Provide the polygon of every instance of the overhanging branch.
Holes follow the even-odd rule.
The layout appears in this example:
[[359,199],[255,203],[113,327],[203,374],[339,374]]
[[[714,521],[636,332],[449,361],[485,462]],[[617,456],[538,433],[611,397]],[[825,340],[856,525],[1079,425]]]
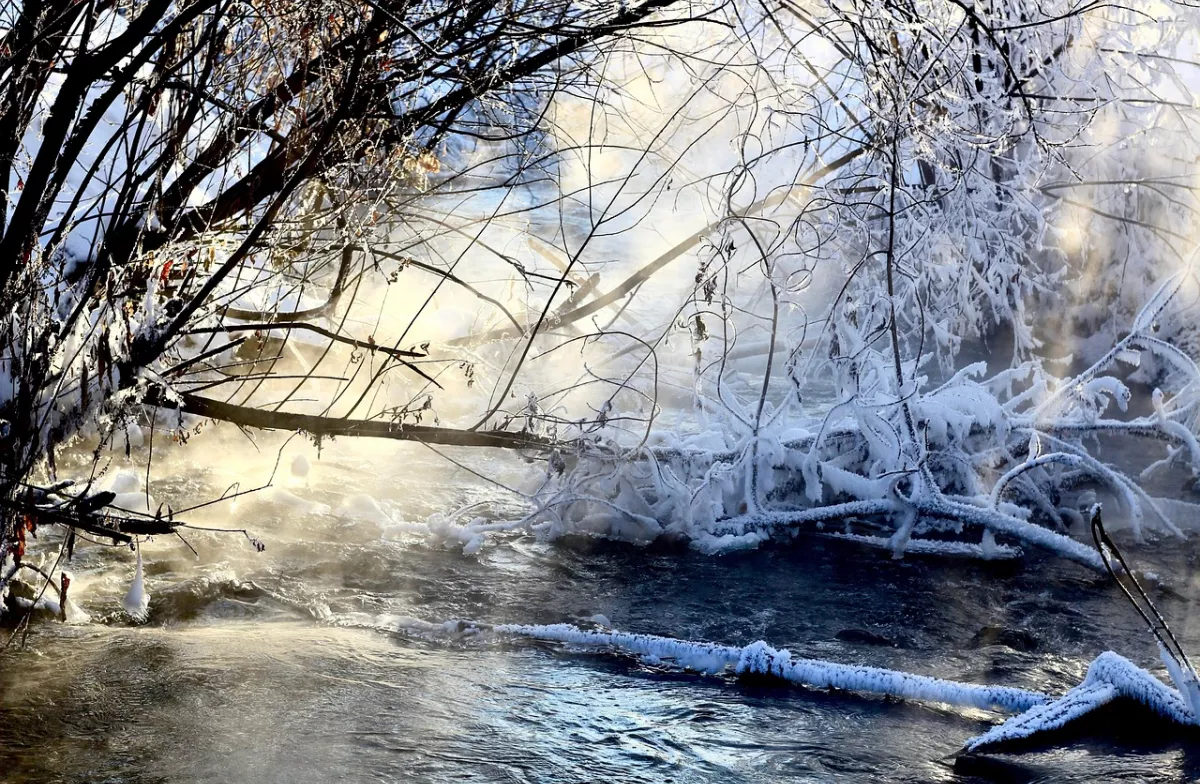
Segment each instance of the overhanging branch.
[[405,424],[391,421],[337,418],[280,411],[271,411],[235,404],[187,393],[180,394],[177,401],[168,400],[161,392],[151,390],[145,399],[145,403],[165,408],[177,408],[185,413],[252,428],[267,430],[302,431],[321,437],[336,437],[341,436],[394,439],[444,445],[512,449],[530,449],[546,451],[575,447],[574,442],[559,442],[529,433],[502,431],[471,431],[449,428]]

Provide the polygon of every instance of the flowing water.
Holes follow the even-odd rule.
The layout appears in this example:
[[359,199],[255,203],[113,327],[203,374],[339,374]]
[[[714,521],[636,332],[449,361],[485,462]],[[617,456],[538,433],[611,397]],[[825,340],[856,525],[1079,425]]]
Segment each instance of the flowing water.
[[[741,646],[760,639],[796,655],[1059,693],[1080,682],[1093,657],[1110,648],[1163,675],[1145,626],[1112,585],[1081,568],[1030,551],[1020,566],[891,558],[886,554],[810,535],[716,558],[661,541],[648,547],[581,538],[545,543],[520,535],[498,537],[473,556],[408,534],[393,524],[475,504],[501,520],[521,514],[511,496],[419,445],[341,439],[317,448],[299,438],[257,433],[254,447],[233,428],[214,428],[184,447],[155,445],[150,494],[180,507],[265,483],[276,461],[275,487],[180,515],[190,523],[247,529],[267,547],[261,554],[241,534],[186,531],[187,542],[161,537],[143,547],[150,601],[148,623],[135,626],[120,607],[133,576],[134,554],[127,548],[82,545],[71,562],[73,600],[91,617],[85,622],[37,622],[0,656],[0,782],[265,782],[468,781],[495,782],[1036,781],[1174,781],[1200,777],[1200,751],[1177,739],[1138,732],[1139,715],[1051,748],[954,764],[963,743],[1005,717],[991,713],[687,674],[596,651],[475,635],[435,638],[404,632],[402,620],[588,624],[601,614],[617,629]],[[1200,652],[1200,626],[1191,610],[1200,593],[1200,536],[1185,543],[1160,538],[1129,547],[1128,555],[1160,578],[1150,591],[1187,647]],[[520,486],[530,468],[515,457],[447,449],[449,456],[508,486]],[[146,448],[113,457],[107,471],[142,493]],[[56,532],[43,532],[36,550],[50,567],[61,547]],[[61,473],[88,471],[89,454],[59,457]],[[1175,475],[1156,494],[1197,501]],[[1115,453],[1134,466],[1160,457],[1144,451]],[[686,364],[680,410],[689,411]]]
[[[188,534],[198,559],[180,541],[160,538],[143,548],[151,600],[148,624],[133,626],[119,608],[135,561],[127,548],[81,547],[72,565],[76,600],[92,617],[87,624],[33,624],[23,647],[0,656],[0,779],[6,782],[629,781],[1172,781],[1200,777],[1200,750],[1177,739],[1133,733],[1141,717],[1130,714],[1101,735],[1077,738],[1048,749],[955,765],[951,755],[1001,717],[989,713],[683,674],[596,652],[477,636],[437,639],[402,633],[396,617],[532,623],[583,622],[600,613],[623,630],[742,645],[758,639],[800,655],[1057,692],[1077,683],[1094,655],[1111,648],[1148,667],[1156,656],[1140,621],[1112,586],[1078,567],[1034,554],[1019,567],[900,560],[811,536],[714,558],[672,544],[639,547],[590,539],[540,543],[526,537],[501,538],[473,556],[393,534],[362,513],[368,489],[396,516],[409,519],[502,494],[415,444],[339,443],[325,448],[305,477],[288,476],[278,489],[208,509],[208,520],[247,523],[268,548],[259,554],[238,534]],[[151,490],[164,497],[212,497],[233,477],[255,481],[237,462],[212,458],[250,449],[236,431],[207,433],[206,462],[193,462],[196,446],[160,451]],[[1130,545],[1128,555],[1160,576],[1152,594],[1191,650],[1200,650],[1200,625],[1190,619],[1200,584],[1193,576],[1200,549],[1194,541]],[[517,471],[516,460],[464,456],[494,476]],[[281,440],[264,437],[259,446],[268,457]],[[58,552],[51,534],[42,535],[43,552]]]

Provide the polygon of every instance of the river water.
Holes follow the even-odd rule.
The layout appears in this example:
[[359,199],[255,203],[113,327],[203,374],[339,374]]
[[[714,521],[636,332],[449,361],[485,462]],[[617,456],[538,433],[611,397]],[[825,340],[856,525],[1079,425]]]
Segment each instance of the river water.
[[[38,623],[0,659],[0,779],[6,782],[633,781],[1172,781],[1200,777],[1200,749],[1168,736],[1130,735],[1142,718],[1130,714],[1103,732],[1025,754],[955,764],[951,754],[1001,718],[996,714],[682,674],[595,652],[472,636],[433,639],[402,632],[397,617],[531,623],[582,622],[601,613],[618,629],[741,645],[760,639],[800,655],[1059,693],[1080,681],[1091,658],[1110,647],[1144,666],[1155,666],[1155,651],[1140,621],[1111,585],[1071,564],[1032,553],[1020,567],[900,560],[811,536],[715,558],[667,543],[644,547],[587,539],[541,543],[520,535],[491,542],[476,556],[395,535],[361,514],[367,489],[393,514],[412,519],[499,493],[415,444],[346,442],[327,445],[303,478],[283,471],[282,488],[209,510],[210,520],[248,524],[267,547],[259,554],[236,534],[189,533],[199,559],[178,541],[161,538],[144,546],[150,613],[148,623],[134,626],[119,608],[135,562],[128,548],[81,547],[72,563],[77,603],[92,616],[85,624]],[[210,497],[245,469],[226,457],[248,447],[238,432],[217,431],[186,447],[160,450],[150,490],[162,498]],[[1197,543],[1129,544],[1128,556],[1160,577],[1151,593],[1189,648],[1200,651],[1200,625],[1195,620]],[[461,455],[494,476],[518,470],[517,460]],[[283,439],[264,435],[258,445],[269,456]],[[43,534],[42,551],[57,552],[52,534]],[[296,441],[283,451],[285,469]]]
[[[492,539],[477,555],[437,545],[392,525],[480,502],[485,514],[512,520],[521,510],[505,493],[419,445],[346,439],[315,445],[279,434],[255,434],[253,447],[237,429],[217,426],[182,447],[156,443],[149,493],[177,508],[214,499],[237,481],[243,490],[264,482],[279,456],[274,488],[180,515],[195,524],[246,528],[267,547],[261,554],[240,534],[186,531],[187,542],[161,537],[142,546],[150,598],[148,622],[135,625],[120,608],[135,568],[129,548],[80,545],[70,566],[74,601],[90,618],[73,623],[37,622],[0,655],[0,782],[574,782],[1175,781],[1200,777],[1200,750],[1175,737],[1139,732],[1142,716],[1117,717],[1107,729],[1022,754],[954,762],[965,741],[1005,718],[993,713],[679,673],[611,654],[480,635],[429,637],[405,631],[403,618],[501,623],[588,623],[601,614],[617,629],[735,645],[761,640],[802,656],[1059,693],[1080,682],[1093,657],[1109,648],[1163,675],[1151,638],[1114,586],[1074,565],[1031,551],[1019,566],[890,558],[887,554],[809,535],[754,550],[711,557],[668,542],[643,547],[582,537],[543,543],[519,534]],[[1127,556],[1158,577],[1149,590],[1187,647],[1200,652],[1200,627],[1192,608],[1200,593],[1200,536],[1183,543],[1151,536],[1143,545],[1128,544]],[[530,468],[513,456],[447,449],[446,455],[510,486],[521,485]],[[112,454],[107,474],[142,492],[147,449]],[[33,553],[48,569],[60,548],[59,533],[43,531]],[[1167,476],[1155,494],[1196,501],[1179,476]],[[1122,447],[1105,455],[1139,467],[1161,455]],[[61,474],[88,472],[89,454],[59,456]]]

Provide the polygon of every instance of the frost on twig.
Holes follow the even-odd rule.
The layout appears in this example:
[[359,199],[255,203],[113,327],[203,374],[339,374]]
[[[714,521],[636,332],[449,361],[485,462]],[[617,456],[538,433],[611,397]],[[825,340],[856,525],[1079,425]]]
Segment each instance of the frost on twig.
[[[1187,654],[1141,586],[1136,574],[1104,529],[1100,508],[1097,504],[1090,512],[1093,538],[1106,570],[1143,619],[1156,640],[1160,657],[1177,689],[1172,689],[1151,674],[1111,651],[1102,654],[1092,662],[1082,683],[1054,701],[1032,707],[1020,715],[969,741],[965,748],[968,752],[1001,750],[1038,741],[1066,729],[1074,722],[1120,700],[1140,706],[1164,720],[1196,731],[1200,726],[1200,686]],[[1130,591],[1122,580],[1129,580],[1137,595]]]
[[[1149,525],[1176,537],[1184,534],[1167,510],[1120,470],[1099,460],[1092,443],[1098,437],[1152,438],[1170,444],[1170,459],[1199,469],[1191,426],[1200,394],[1200,372],[1148,334],[1186,280],[1176,276],[1162,285],[1135,321],[1135,329],[1089,367],[1065,378],[1052,375],[1044,363],[1032,360],[985,379],[982,364],[966,367],[938,386],[919,379],[902,406],[878,391],[872,401],[846,390],[846,401],[813,418],[788,405],[771,413],[770,427],[748,432],[736,417],[709,421],[709,429],[692,435],[660,433],[653,447],[622,448],[617,438],[575,450],[572,470],[549,470],[529,516],[511,525],[497,524],[479,535],[521,527],[548,539],[574,533],[644,542],[661,537],[685,539],[702,551],[715,553],[756,546],[781,534],[840,532],[843,540],[876,549],[883,540],[896,558],[907,552],[983,559],[1019,557],[1018,545],[1047,551],[1103,573],[1103,560],[1093,547],[1072,535],[1069,525],[1081,522],[1098,489],[1112,493],[1138,538]],[[1170,354],[1182,379],[1171,399],[1155,389],[1152,416],[1112,418],[1110,406],[1127,413],[1133,392],[1112,370],[1133,347]],[[885,355],[862,349],[853,384],[860,390],[868,375],[878,388],[892,383]]]
[[644,663],[705,674],[771,678],[807,688],[824,689],[1018,714],[988,731],[965,742],[965,753],[996,751],[1047,738],[1098,709],[1122,698],[1189,733],[1200,727],[1197,714],[1180,693],[1112,651],[1103,653],[1090,664],[1085,679],[1060,697],[1013,687],[966,683],[882,668],[802,658],[759,641],[740,647],[618,631],[585,629],[569,624],[533,625],[457,621],[435,624],[409,618],[393,618],[390,622],[402,631],[436,635],[489,632],[498,635],[559,643],[583,650],[637,657]]

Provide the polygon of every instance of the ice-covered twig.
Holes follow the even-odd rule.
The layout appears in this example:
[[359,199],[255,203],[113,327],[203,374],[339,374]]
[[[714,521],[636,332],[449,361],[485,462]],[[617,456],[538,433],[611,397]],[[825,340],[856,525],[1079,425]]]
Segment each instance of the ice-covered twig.
[[1073,539],[1040,526],[1002,513],[952,501],[942,497],[935,497],[924,501],[920,504],[921,514],[982,526],[996,533],[1008,535],[1057,553],[1069,559],[1098,571],[1102,571],[1104,567],[1099,554],[1093,549]]
[[[1136,575],[1127,562],[1120,550],[1107,534],[1103,526],[1100,504],[1092,508],[1091,532],[1097,549],[1101,555],[1108,573],[1145,622],[1157,642],[1161,658],[1184,701],[1195,716],[1200,716],[1200,680],[1186,652],[1165,619],[1142,587]],[[1135,589],[1137,598],[1120,579],[1110,558],[1115,558]]]
[[[993,544],[989,546],[968,542],[926,539],[909,539],[904,552],[922,555],[989,560],[1014,560],[1022,557],[1022,550],[1018,547],[1000,544]],[[827,537],[878,549],[891,551],[893,547],[889,538],[849,533],[836,532],[822,535]]]
[[1166,433],[1179,440],[1188,450],[1193,468],[1193,473],[1200,468],[1200,445],[1190,430],[1181,423],[1169,418],[1165,407],[1163,391],[1156,387],[1152,394],[1152,404],[1159,427]]
[[1168,278],[1150,298],[1135,318],[1129,334],[1117,343],[1104,355],[1091,366],[1071,379],[1061,383],[1056,391],[1040,402],[1036,408],[1036,416],[1040,419],[1063,403],[1064,396],[1077,393],[1115,363],[1130,347],[1138,344],[1146,331],[1151,330],[1156,320],[1183,286],[1187,276],[1180,273]]
[[[1200,726],[1197,713],[1178,692],[1114,652],[1104,652],[1091,662],[1084,680],[1057,699],[1040,692],[1011,687],[958,682],[894,670],[795,657],[789,651],[777,649],[762,640],[740,647],[604,629],[592,630],[569,624],[529,625],[453,621],[437,624],[412,618],[389,616],[385,627],[432,635],[491,633],[637,657],[649,664],[672,667],[708,675],[768,676],[809,688],[828,689],[1019,714],[985,733],[967,741],[964,751],[988,751],[1002,744],[1053,731],[1118,698],[1129,698],[1164,718],[1185,727]],[[349,617],[343,623],[359,625]]]
[[1037,468],[1056,463],[1071,466],[1077,466],[1082,462],[1082,458],[1076,455],[1057,452],[1039,456],[1031,455],[1029,459],[1011,469],[997,481],[992,491],[990,499],[990,507],[994,509],[998,506],[1000,497],[1007,485],[1020,475],[1026,472]]
[[[943,496],[930,495],[913,503],[920,516],[950,520],[983,527],[996,533],[1014,537],[1033,545],[1052,551],[1097,571],[1104,572],[1104,566],[1099,554],[1092,548],[1068,537],[1040,526],[997,511],[950,500]],[[717,529],[724,532],[743,533],[748,531],[774,527],[779,528],[795,527],[822,522],[892,514],[899,511],[895,502],[884,500],[858,501],[794,511],[769,511],[718,520]]]
[[1056,444],[1060,449],[1072,451],[1081,458],[1081,467],[1093,476],[1109,486],[1130,514],[1130,523],[1135,537],[1140,540],[1142,536],[1141,522],[1143,517],[1142,506],[1148,508],[1159,520],[1165,530],[1180,538],[1184,538],[1184,534],[1166,515],[1146,492],[1122,473],[1105,465],[1081,448],[1053,436],[1042,434],[1045,438]]

